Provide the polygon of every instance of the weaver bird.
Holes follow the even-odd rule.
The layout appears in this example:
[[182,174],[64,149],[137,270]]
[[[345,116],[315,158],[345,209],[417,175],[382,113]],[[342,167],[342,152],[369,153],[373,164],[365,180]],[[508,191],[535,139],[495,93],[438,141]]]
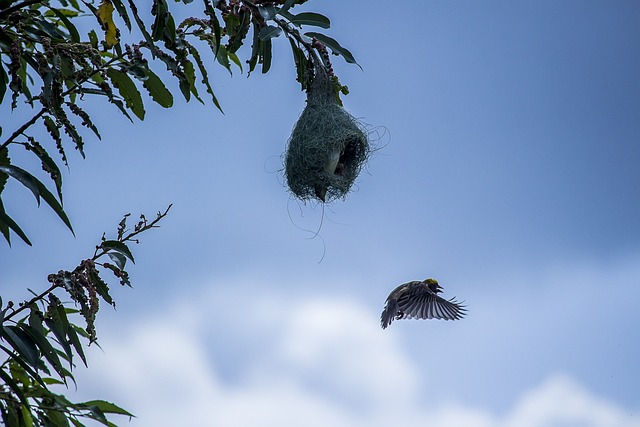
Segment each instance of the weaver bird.
[[[335,149],[331,154],[330,158],[326,162],[324,170],[330,175],[342,176],[345,168],[344,160],[344,156],[345,150]],[[327,185],[323,184],[316,184],[314,188],[315,194],[322,202],[325,202],[326,194],[328,189]]]
[[461,319],[466,313],[466,307],[457,302],[454,298],[447,300],[437,295],[442,292],[442,288],[436,280],[430,278],[423,281],[412,281],[401,285],[392,291],[388,297],[383,311],[381,315],[381,325],[383,329],[390,325],[394,320],[415,318],[420,319],[435,319],[454,320]]

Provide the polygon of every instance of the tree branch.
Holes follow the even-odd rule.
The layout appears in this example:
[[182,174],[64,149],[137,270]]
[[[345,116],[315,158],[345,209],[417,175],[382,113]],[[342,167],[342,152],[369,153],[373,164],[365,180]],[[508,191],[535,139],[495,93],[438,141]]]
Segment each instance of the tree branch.
[[54,284],[49,287],[49,288],[38,295],[33,297],[32,299],[25,303],[21,306],[8,315],[4,317],[4,322],[10,319],[30,306],[36,302],[44,298],[48,294],[58,287],[58,285]]
[[27,129],[37,121],[47,110],[44,106],[41,110],[28,121],[23,124],[23,125],[10,135],[6,141],[0,145],[0,150],[4,149],[9,145]]
[[0,18],[2,18],[9,15],[14,12],[25,7],[26,7],[39,3],[45,3],[41,0],[26,0],[25,2],[19,3],[4,10],[0,11]]

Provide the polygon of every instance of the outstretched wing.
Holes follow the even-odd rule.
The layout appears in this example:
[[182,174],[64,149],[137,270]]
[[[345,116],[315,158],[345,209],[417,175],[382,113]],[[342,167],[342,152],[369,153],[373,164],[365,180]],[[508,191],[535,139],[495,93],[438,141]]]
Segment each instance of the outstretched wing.
[[426,291],[418,293],[409,293],[398,298],[397,304],[398,308],[397,319],[410,319],[414,318],[421,319],[431,319],[454,320],[461,319],[466,313],[466,308],[454,299],[448,300],[444,299],[433,293]]
[[396,317],[398,313],[398,305],[396,300],[388,299],[386,303],[383,311],[381,315],[381,327],[384,329],[391,324]]

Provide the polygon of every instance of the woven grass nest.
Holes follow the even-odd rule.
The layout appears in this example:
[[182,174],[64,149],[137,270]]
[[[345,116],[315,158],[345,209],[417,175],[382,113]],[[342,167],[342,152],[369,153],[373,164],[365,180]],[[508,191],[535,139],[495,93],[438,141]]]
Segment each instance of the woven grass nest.
[[346,197],[365,163],[371,151],[367,133],[359,122],[340,105],[331,80],[324,66],[317,64],[314,68],[314,79],[307,92],[307,104],[295,125],[288,142],[285,157],[285,176],[290,192],[303,201],[315,199],[324,202]]

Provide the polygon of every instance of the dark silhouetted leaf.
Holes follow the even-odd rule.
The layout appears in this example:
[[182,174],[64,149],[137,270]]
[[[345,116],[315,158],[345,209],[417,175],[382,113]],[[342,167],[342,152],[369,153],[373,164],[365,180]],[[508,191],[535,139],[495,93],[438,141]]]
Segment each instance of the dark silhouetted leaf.
[[[147,31],[145,23],[141,20],[138,14],[137,8],[133,0],[128,0],[128,3],[138,27],[144,36],[145,40],[149,47],[154,46],[154,43],[152,38],[148,31]],[[151,51],[153,56],[155,57],[153,48]]]
[[282,33],[282,29],[279,27],[270,25],[265,27],[260,30],[259,35],[260,39],[264,41],[270,40],[272,38],[277,37]]
[[102,242],[101,247],[105,249],[108,253],[112,251],[120,254],[124,256],[130,260],[135,263],[133,256],[130,251],[128,247],[123,243],[118,241],[112,240],[107,240]]
[[217,99],[210,84],[207,71],[197,49],[187,42],[185,43],[190,53],[193,57],[196,63],[202,76],[202,82],[205,86],[207,91],[211,96],[214,103],[219,110],[224,114],[220,104]]
[[[4,369],[0,369],[0,377],[4,382],[18,397],[23,405],[28,406],[29,404],[23,393],[22,388],[18,386],[8,373],[5,372]],[[12,424],[6,423],[7,426]]]
[[40,201],[40,194],[37,183],[39,182],[35,177],[25,170],[13,165],[4,165],[0,164],[0,171],[16,179],[31,191],[36,199],[39,207]]
[[121,18],[122,18],[126,25],[128,30],[131,31],[131,22],[126,9],[124,5],[121,0],[111,0],[114,5],[115,8]]
[[71,344],[83,362],[85,366],[88,366],[84,352],[82,346],[75,328],[71,327],[67,330],[67,335]]
[[50,174],[50,178],[54,181],[59,199],[62,200],[62,175],[57,165],[42,146],[36,141],[32,140],[30,144],[27,146],[29,151],[33,152],[41,161],[43,170]]
[[75,235],[74,231],[69,220],[60,203],[56,199],[54,195],[39,181],[37,181],[37,185],[39,192],[41,196],[45,201],[53,210],[74,235]]
[[264,6],[260,5],[262,6],[258,6],[260,14],[264,20],[272,20],[276,16],[277,12],[276,8],[272,5]]
[[76,28],[62,11],[56,8],[51,8],[54,14],[62,21],[68,32],[73,42],[80,43],[80,36]]
[[339,42],[332,38],[323,34],[314,32],[308,32],[304,34],[309,37],[315,37],[319,41],[324,44],[328,47],[336,54],[342,55],[346,62],[355,64],[362,68],[357,62],[349,50],[341,46]]
[[270,39],[269,39],[261,43],[261,49],[262,73],[265,74],[268,72],[271,67],[272,53],[272,43]]
[[13,230],[24,242],[30,246],[32,246],[32,244],[23,231],[13,219],[6,214],[3,204],[0,198],[0,231],[4,236],[8,243],[11,245],[9,233],[9,230]]
[[101,400],[93,400],[91,401],[84,402],[79,405],[91,406],[99,408],[103,413],[108,413],[124,415],[131,417],[135,417],[134,415],[122,408],[110,402],[105,401]]
[[288,12],[289,9],[294,5],[295,1],[296,0],[286,0],[283,5],[278,11],[279,14],[282,14]]
[[72,364],[73,355],[71,347],[67,339],[68,332],[70,328],[70,325],[64,308],[60,302],[52,302],[49,306],[46,314],[45,321],[46,324],[55,336],[58,342],[63,349],[66,355],[66,359]]
[[106,282],[103,281],[96,270],[90,270],[89,275],[91,282],[96,288],[97,293],[102,297],[104,301],[113,306],[116,306],[112,298],[109,293],[109,288]]
[[160,78],[154,73],[150,70],[146,71],[147,78],[143,84],[147,90],[154,101],[161,106],[165,108],[173,107],[173,97],[170,91],[166,87]]
[[58,374],[64,379],[64,372],[57,353],[43,333],[43,331],[26,324],[22,323],[18,326],[28,335],[29,335],[40,351]]
[[28,373],[31,377],[33,379],[39,383],[43,386],[45,386],[44,382],[40,376],[20,355],[16,355],[12,350],[0,344],[0,348],[14,361]]
[[0,335],[21,357],[33,367],[37,369],[39,362],[39,353],[37,347],[32,338],[16,326],[11,325],[2,327],[2,332]]
[[[2,61],[0,61],[0,105],[2,102],[8,86],[9,84],[9,79],[4,68]],[[1,130],[0,133],[1,135]]]
[[299,26],[302,25],[310,25],[320,27],[326,29],[330,28],[330,20],[325,16],[317,13],[309,12],[305,12],[295,15],[291,15],[290,19],[292,23]]
[[109,68],[106,73],[118,89],[120,94],[125,101],[126,105],[140,120],[144,120],[145,112],[142,98],[134,83],[127,74],[114,68]]

